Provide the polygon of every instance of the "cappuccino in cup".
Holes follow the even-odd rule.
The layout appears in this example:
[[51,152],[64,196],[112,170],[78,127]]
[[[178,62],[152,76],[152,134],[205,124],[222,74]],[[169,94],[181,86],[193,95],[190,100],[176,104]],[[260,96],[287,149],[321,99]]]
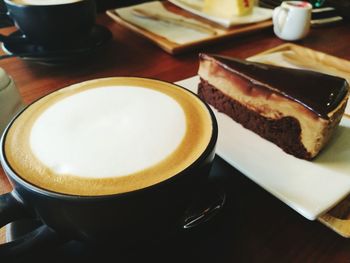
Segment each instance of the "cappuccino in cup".
[[178,86],[161,81],[139,78],[124,78],[120,77],[92,80],[67,87],[43,97],[26,108],[12,123],[4,137],[4,155],[11,169],[22,179],[38,187],[55,192],[73,195],[95,196],[123,193],[148,187],[169,179],[185,170],[199,158],[205,151],[213,135],[213,121],[207,106],[194,94]]
[[68,4],[78,2],[83,0],[12,0],[12,2],[17,4],[24,5],[35,5],[39,6],[52,5],[57,5]]

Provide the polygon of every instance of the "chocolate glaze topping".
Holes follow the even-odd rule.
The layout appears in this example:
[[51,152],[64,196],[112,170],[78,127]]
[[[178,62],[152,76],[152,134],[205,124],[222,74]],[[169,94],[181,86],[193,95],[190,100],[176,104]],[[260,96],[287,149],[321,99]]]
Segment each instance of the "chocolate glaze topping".
[[238,75],[249,82],[257,88],[263,88],[282,95],[303,105],[315,113],[321,118],[328,119],[328,113],[335,109],[348,93],[349,85],[345,79],[312,71],[286,68],[259,63],[246,61],[228,57],[214,55],[200,54],[200,59],[214,59],[223,68]]

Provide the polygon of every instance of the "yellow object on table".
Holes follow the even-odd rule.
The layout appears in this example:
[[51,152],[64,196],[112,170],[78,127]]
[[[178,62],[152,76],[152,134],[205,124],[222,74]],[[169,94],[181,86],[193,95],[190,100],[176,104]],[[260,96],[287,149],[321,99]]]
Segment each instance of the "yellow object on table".
[[204,12],[214,16],[225,18],[229,18],[233,16],[241,16],[251,14],[252,12],[255,1],[253,0],[205,0],[203,10]]

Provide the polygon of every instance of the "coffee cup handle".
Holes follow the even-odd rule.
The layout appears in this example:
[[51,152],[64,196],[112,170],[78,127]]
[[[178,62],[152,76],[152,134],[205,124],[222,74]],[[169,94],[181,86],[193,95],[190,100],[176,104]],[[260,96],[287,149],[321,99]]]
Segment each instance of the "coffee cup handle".
[[[16,36],[8,36],[1,34],[0,35],[0,42],[2,42],[6,44],[15,43],[23,43],[28,41],[24,35]],[[9,13],[0,13],[0,19],[7,21],[12,24],[13,24],[13,21],[9,15]]]
[[[18,258],[28,253],[36,250],[43,247],[47,248],[56,246],[60,243],[64,242],[62,238],[53,230],[45,225],[43,225],[28,233],[16,240],[6,243],[0,245],[0,259],[10,259]],[[16,192],[12,191],[12,192],[0,195],[0,227],[2,227],[9,223],[13,222],[20,219],[32,218],[31,214],[28,212],[23,204],[17,196]]]
[[183,229],[191,229],[199,226],[215,217],[218,213],[223,207],[225,203],[226,198],[226,194],[224,190],[218,186],[213,183],[209,183],[198,191],[195,195],[185,214],[182,226]]

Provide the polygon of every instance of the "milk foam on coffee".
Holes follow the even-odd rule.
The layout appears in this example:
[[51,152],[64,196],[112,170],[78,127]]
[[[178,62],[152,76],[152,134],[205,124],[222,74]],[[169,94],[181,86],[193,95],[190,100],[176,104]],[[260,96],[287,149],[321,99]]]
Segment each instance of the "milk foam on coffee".
[[173,84],[142,78],[106,78],[79,83],[52,93],[33,103],[17,117],[6,134],[4,145],[6,160],[19,177],[39,187],[61,193],[77,195],[101,195],[121,193],[141,189],[164,181],[179,173],[195,162],[203,153],[211,140],[213,127],[211,116],[205,104],[194,95]]
[[78,2],[83,0],[11,0],[15,3],[25,5],[37,5],[41,6],[48,5],[55,5],[66,4]]
[[57,174],[71,174],[84,177],[105,177],[122,176],[140,171],[157,163],[172,153],[181,142],[185,134],[186,126],[185,115],[180,105],[172,98],[160,92],[140,87],[126,86],[120,86],[117,90],[114,86],[88,90],[74,95],[57,102],[45,111],[34,123],[30,137],[30,147],[38,159]]

